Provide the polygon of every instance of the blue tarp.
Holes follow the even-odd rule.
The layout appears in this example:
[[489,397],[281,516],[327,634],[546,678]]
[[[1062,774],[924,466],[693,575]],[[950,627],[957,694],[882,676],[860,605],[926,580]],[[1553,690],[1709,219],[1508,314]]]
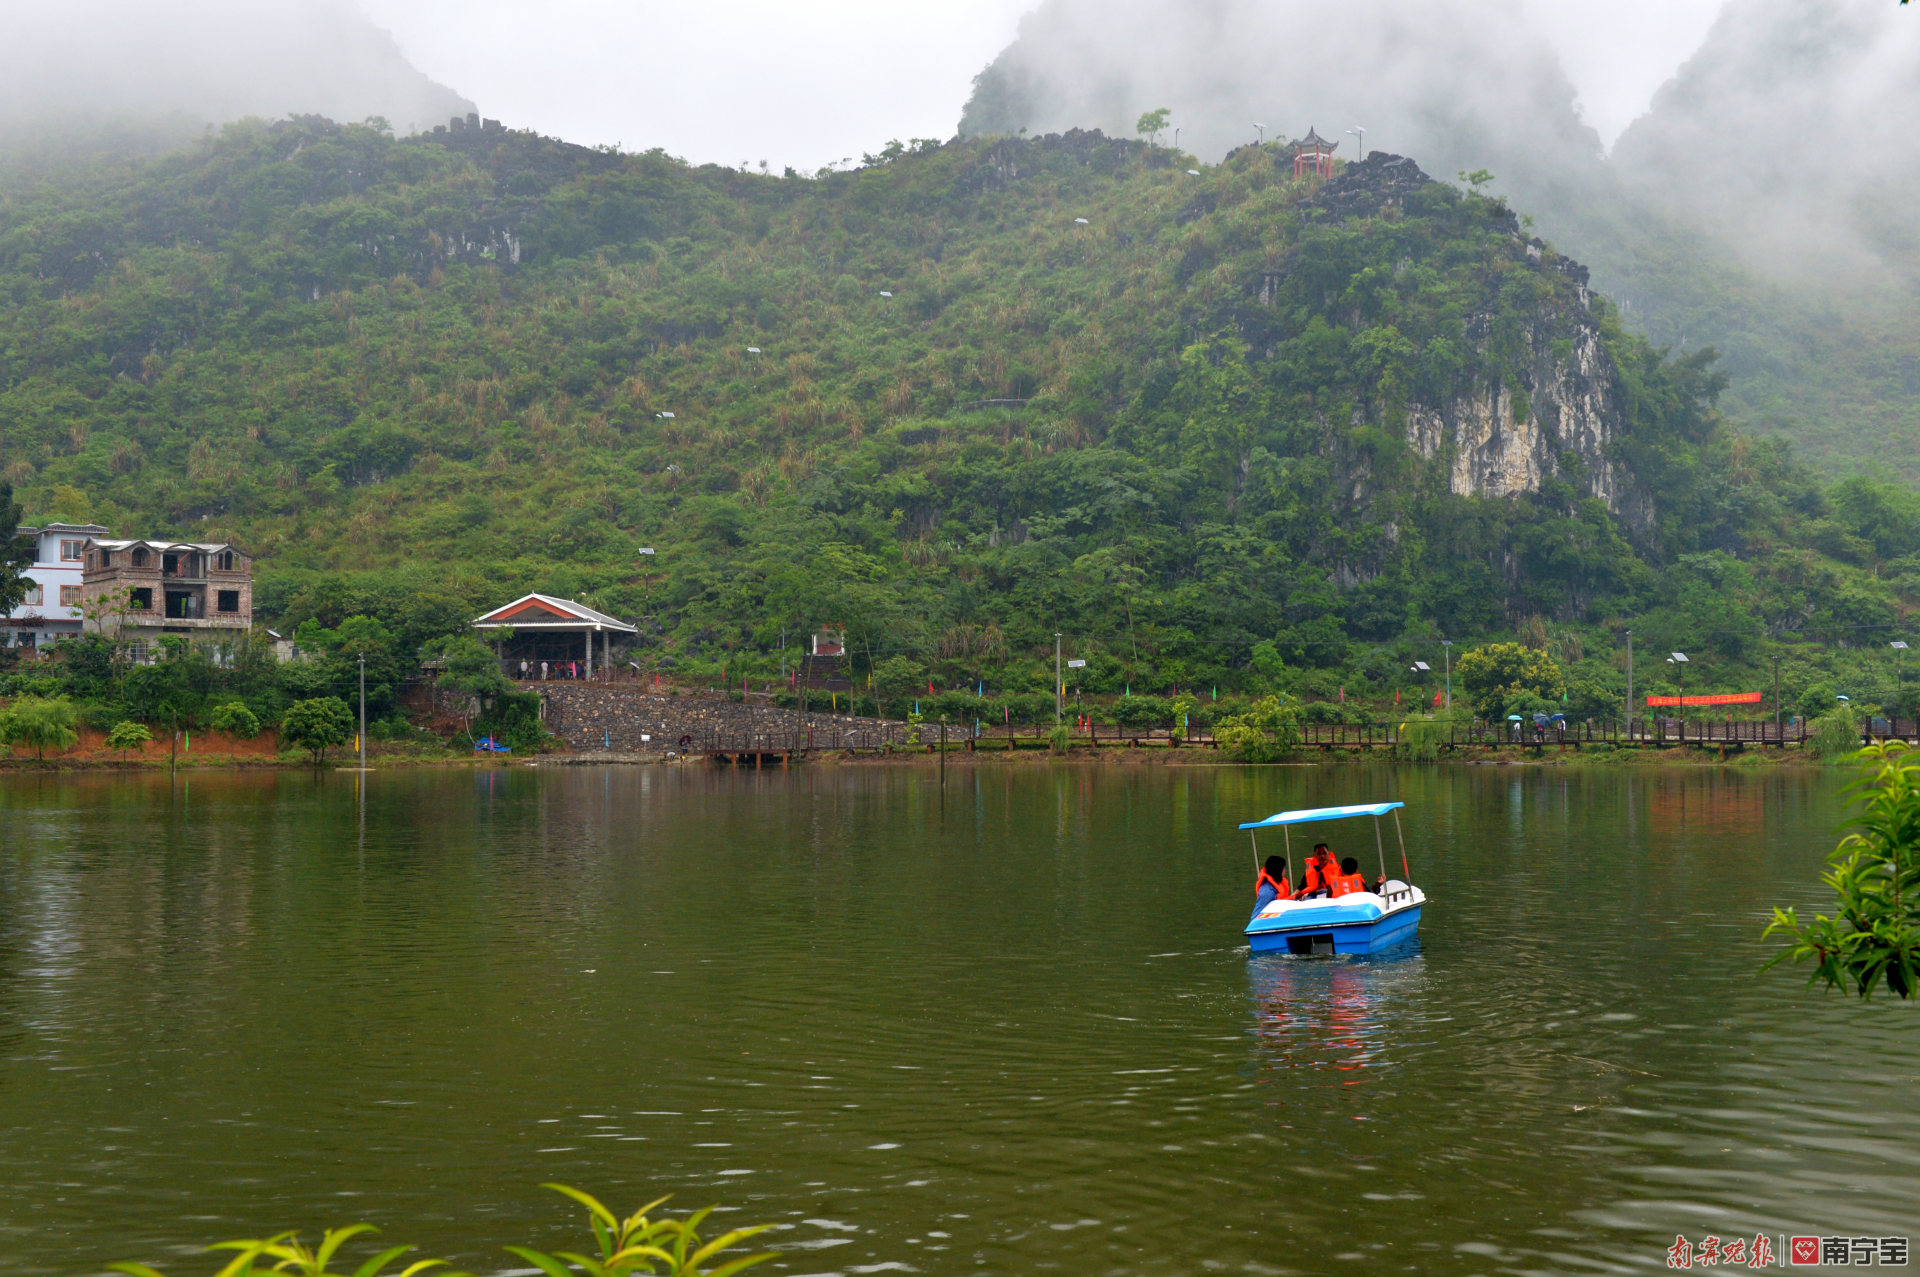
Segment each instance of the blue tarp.
[[1392,802],[1288,811],[1278,813],[1260,821],[1242,824],[1238,827],[1244,830],[1264,827],[1338,819],[1359,816],[1380,816],[1405,805],[1398,801]]

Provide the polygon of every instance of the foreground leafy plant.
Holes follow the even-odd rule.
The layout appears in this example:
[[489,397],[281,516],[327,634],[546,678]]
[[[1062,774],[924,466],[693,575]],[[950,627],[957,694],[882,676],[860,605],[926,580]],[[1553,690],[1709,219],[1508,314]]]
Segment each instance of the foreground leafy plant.
[[[548,1254],[525,1247],[509,1246],[504,1249],[539,1268],[547,1277],[576,1277],[574,1268],[592,1277],[627,1277],[638,1272],[666,1277],[730,1277],[773,1256],[769,1252],[737,1257],[710,1269],[701,1267],[724,1251],[767,1229],[765,1225],[736,1229],[703,1244],[696,1229],[714,1208],[705,1208],[685,1220],[649,1219],[647,1214],[669,1200],[663,1196],[621,1221],[594,1197],[566,1185],[551,1183],[543,1185],[584,1205],[600,1252],[598,1257],[564,1251]],[[438,1259],[421,1259],[391,1274],[386,1270],[415,1247],[401,1244],[379,1252],[351,1269],[332,1267],[344,1242],[379,1230],[365,1223],[325,1232],[318,1247],[308,1250],[291,1231],[263,1239],[227,1241],[206,1249],[237,1252],[215,1277],[407,1277],[438,1269],[434,1277],[473,1277]],[[134,1277],[165,1277],[157,1270],[143,1263],[128,1261],[109,1264],[108,1270]]]
[[[360,1224],[325,1232],[317,1249],[309,1250],[298,1242],[296,1233],[286,1232],[266,1239],[229,1241],[209,1246],[210,1251],[238,1251],[236,1257],[220,1270],[218,1277],[259,1277],[263,1274],[287,1274],[291,1277],[349,1277],[347,1270],[335,1270],[330,1267],[341,1245],[355,1236],[379,1231],[369,1224]],[[390,1265],[415,1247],[402,1244],[380,1252],[351,1271],[350,1277],[377,1277]],[[109,1270],[135,1277],[164,1277],[157,1270],[135,1261],[110,1264]],[[428,1259],[417,1261],[401,1270],[395,1277],[410,1277],[433,1268],[447,1268],[446,1260]],[[441,1277],[472,1277],[450,1270]]]
[[1904,743],[1891,742],[1859,750],[1860,761],[1871,771],[1847,791],[1865,797],[1866,811],[1841,826],[1852,829],[1828,857],[1833,867],[1823,880],[1837,892],[1838,917],[1817,916],[1810,924],[1799,924],[1794,909],[1776,909],[1764,935],[1787,935],[1787,948],[1766,965],[1770,967],[1786,961],[1815,963],[1808,984],[1823,980],[1834,989],[1852,984],[1862,1000],[1869,999],[1880,981],[1903,1000],[1913,998],[1920,987],[1915,961],[1920,952],[1920,756],[1911,755]]
[[702,1246],[696,1228],[714,1208],[702,1209],[684,1221],[648,1219],[648,1213],[669,1200],[663,1196],[622,1221],[592,1196],[563,1184],[550,1183],[542,1185],[585,1205],[600,1254],[599,1260],[572,1251],[550,1254],[511,1245],[507,1250],[541,1269],[549,1277],[573,1277],[568,1265],[576,1266],[592,1277],[622,1277],[634,1273],[665,1274],[669,1277],[729,1277],[773,1256],[769,1252],[736,1258],[708,1271],[700,1265],[740,1242],[765,1230],[766,1225],[734,1230]]

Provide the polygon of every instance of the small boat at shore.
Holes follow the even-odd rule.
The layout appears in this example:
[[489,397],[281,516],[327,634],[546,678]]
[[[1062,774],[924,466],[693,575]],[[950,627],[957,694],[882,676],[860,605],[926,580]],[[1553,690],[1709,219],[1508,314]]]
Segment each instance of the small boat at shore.
[[[1251,833],[1256,869],[1262,864],[1257,841],[1259,830],[1279,826],[1286,846],[1289,875],[1299,872],[1291,852],[1289,830],[1293,825],[1372,816],[1381,872],[1373,890],[1351,891],[1335,897],[1272,900],[1252,917],[1245,932],[1254,953],[1286,953],[1303,956],[1374,953],[1415,939],[1425,894],[1412,884],[1398,812],[1402,802],[1381,803],[1286,811],[1238,827]],[[1388,878],[1381,817],[1391,815],[1401,856],[1403,877]]]

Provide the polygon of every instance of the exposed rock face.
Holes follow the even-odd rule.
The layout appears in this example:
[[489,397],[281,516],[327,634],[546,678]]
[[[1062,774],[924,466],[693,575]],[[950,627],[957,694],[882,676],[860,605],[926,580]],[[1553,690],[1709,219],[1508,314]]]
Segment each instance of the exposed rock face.
[[1464,496],[1504,497],[1539,491],[1544,480],[1560,470],[1565,455],[1577,457],[1585,473],[1583,486],[1629,528],[1643,529],[1652,523],[1652,505],[1644,492],[1611,457],[1613,442],[1624,415],[1617,389],[1617,373],[1591,325],[1578,331],[1570,358],[1556,359],[1550,351],[1539,352],[1525,420],[1516,420],[1516,400],[1507,387],[1460,398],[1442,408],[1416,406],[1408,412],[1408,441],[1424,458],[1441,458],[1447,467],[1450,492]]
[[[1543,241],[1523,235],[1516,216],[1508,212],[1505,223],[1516,257],[1530,269],[1558,275],[1572,284],[1573,309],[1539,316],[1529,329],[1529,356],[1514,386],[1487,387],[1443,405],[1411,404],[1406,415],[1408,443],[1422,456],[1446,465],[1449,490],[1460,496],[1506,497],[1539,491],[1546,478],[1560,474],[1602,501],[1629,530],[1650,527],[1653,511],[1649,497],[1613,458],[1614,444],[1627,419],[1619,388],[1619,376],[1590,314],[1586,267],[1553,253]],[[1406,158],[1378,153],[1352,166],[1302,203],[1341,220],[1399,213],[1431,180]],[[1492,316],[1484,313],[1469,320],[1468,335],[1483,340],[1490,336]],[[1577,474],[1562,474],[1564,457],[1577,458]],[[1272,292],[1273,282],[1264,278],[1255,286],[1263,299]]]

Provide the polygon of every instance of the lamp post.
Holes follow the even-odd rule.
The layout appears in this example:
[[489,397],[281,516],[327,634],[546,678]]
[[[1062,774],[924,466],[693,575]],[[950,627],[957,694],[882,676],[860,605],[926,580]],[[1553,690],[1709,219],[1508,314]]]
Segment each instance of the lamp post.
[[1634,662],[1632,640],[1632,632],[1630,628],[1626,631],[1628,663],[1628,679],[1626,709],[1629,735],[1631,732],[1631,725],[1633,717],[1634,699],[1633,683],[1634,679]]
[[357,739],[360,769],[364,771],[366,764],[366,713],[365,690],[365,657],[363,651],[359,656],[359,734]]
[[1259,133],[1259,144],[1264,146],[1264,124],[1256,122],[1255,126]]
[[1675,665],[1679,686],[1679,717],[1684,731],[1686,701],[1684,687],[1684,675],[1686,666],[1689,662],[1688,658],[1683,652],[1676,652],[1671,653],[1668,663]]
[[1451,707],[1450,664],[1450,648],[1453,644],[1451,640],[1441,640],[1445,670],[1446,688],[1446,700],[1445,704],[1446,710],[1450,715]]
[[1364,126],[1355,126],[1355,128],[1346,130],[1347,134],[1357,136],[1358,153],[1357,157],[1358,161],[1364,161],[1365,157],[1364,138],[1365,130]]
[[650,547],[641,547],[636,550],[636,554],[643,557],[643,612],[650,607],[650,564],[646,561],[655,555],[655,550]]
[[1060,726],[1062,719],[1062,698],[1063,690],[1061,660],[1061,633],[1056,631],[1056,676],[1054,682],[1056,697],[1056,727]]

